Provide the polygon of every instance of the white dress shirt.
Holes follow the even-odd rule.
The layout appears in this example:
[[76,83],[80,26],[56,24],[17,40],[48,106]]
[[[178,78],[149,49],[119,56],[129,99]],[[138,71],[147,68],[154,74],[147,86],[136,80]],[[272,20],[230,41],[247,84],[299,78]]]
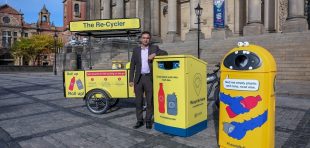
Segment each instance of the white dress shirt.
[[141,74],[146,74],[150,73],[150,69],[148,63],[148,57],[149,47],[143,48],[141,46],[141,61],[142,65],[141,70]]

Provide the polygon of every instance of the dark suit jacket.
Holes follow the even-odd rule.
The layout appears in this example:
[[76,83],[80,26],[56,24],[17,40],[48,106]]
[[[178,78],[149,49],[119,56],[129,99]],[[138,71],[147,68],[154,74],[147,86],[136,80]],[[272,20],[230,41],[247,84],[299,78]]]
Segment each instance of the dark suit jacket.
[[[141,69],[142,65],[141,60],[141,47],[137,47],[133,49],[133,53],[131,59],[130,67],[130,71],[129,82],[134,82],[136,85],[139,81],[141,76]],[[154,53],[157,55],[155,56],[163,55],[167,55],[168,53],[166,51],[159,49],[159,47],[155,45],[150,45],[149,48],[148,54],[150,55]],[[151,77],[153,71],[152,64],[153,60],[148,60],[148,63],[150,70]]]

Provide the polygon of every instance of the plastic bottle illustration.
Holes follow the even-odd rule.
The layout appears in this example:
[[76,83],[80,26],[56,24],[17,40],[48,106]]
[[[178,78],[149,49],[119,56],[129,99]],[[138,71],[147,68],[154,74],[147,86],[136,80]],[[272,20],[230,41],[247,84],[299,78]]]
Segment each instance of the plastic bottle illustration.
[[173,62],[173,69],[175,69],[179,68],[179,62]]
[[163,83],[160,83],[160,87],[158,93],[158,98],[159,112],[161,113],[165,113],[165,95],[163,87]]
[[73,91],[75,82],[75,77],[73,77],[72,79],[71,77],[69,88],[70,91]]
[[78,89],[80,90],[84,88],[83,85],[82,81],[81,81],[79,78],[76,82]]
[[175,93],[171,94],[168,94],[167,97],[167,113],[170,115],[177,115],[177,98],[175,94]]
[[248,112],[252,109],[256,107],[261,100],[262,102],[262,97],[261,99],[260,95],[254,96],[249,96],[244,98],[244,97],[239,96],[235,97],[231,97],[230,95],[227,95],[223,93],[220,93],[220,99],[222,103],[229,105],[226,107],[226,111],[230,118],[233,118],[240,114],[243,114]]

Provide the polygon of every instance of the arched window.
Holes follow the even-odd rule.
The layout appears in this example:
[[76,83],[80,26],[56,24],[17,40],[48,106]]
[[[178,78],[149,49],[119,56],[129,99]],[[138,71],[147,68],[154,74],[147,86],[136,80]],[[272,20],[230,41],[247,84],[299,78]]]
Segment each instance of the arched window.
[[74,11],[75,13],[79,13],[79,4],[75,4],[74,7]]
[[43,16],[42,18],[42,22],[46,22],[47,20],[47,16]]

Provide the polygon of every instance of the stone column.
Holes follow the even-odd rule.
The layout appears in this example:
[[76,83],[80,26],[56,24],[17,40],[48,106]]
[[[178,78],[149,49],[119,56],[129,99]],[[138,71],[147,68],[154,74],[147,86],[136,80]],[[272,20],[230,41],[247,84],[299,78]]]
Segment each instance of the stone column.
[[156,42],[161,42],[160,33],[160,0],[152,0],[151,7],[152,12],[151,15],[151,22],[152,26],[151,30],[152,36],[153,34],[152,40]]
[[234,17],[235,20],[234,25],[234,33],[240,35],[244,34],[243,33],[243,27],[245,26],[246,22],[246,0],[235,0],[234,3],[235,7],[234,8],[234,14],[235,12]]
[[101,5],[100,1],[95,1],[92,3],[94,3],[93,7],[94,19],[100,19],[101,17],[101,12],[100,14],[101,10]]
[[[197,7],[199,2],[201,1],[198,0],[190,0],[190,20],[189,18],[190,22],[190,29],[188,33],[186,35],[186,40],[190,41],[195,40],[197,40],[198,36],[197,37],[198,25],[196,24],[197,22],[197,17],[195,12],[195,8]],[[200,33],[200,38],[204,39],[204,34],[200,32],[201,34]],[[200,15],[200,20],[202,20],[201,16]],[[203,10],[201,10],[204,12],[207,12]],[[201,7],[201,4],[200,5]]]
[[305,2],[304,0],[288,0],[288,16],[286,21],[284,25],[283,26],[283,32],[300,32],[308,30],[308,26],[307,21],[305,18],[304,12]]
[[125,9],[124,5],[125,7],[124,3],[124,0],[116,0],[116,11],[114,19],[115,18],[124,18],[125,14],[124,7]]
[[88,11],[86,11],[87,15],[87,19],[90,20],[94,19],[93,18],[93,8],[94,10],[93,6],[94,2],[92,1],[88,1],[87,0],[86,5]]
[[141,25],[141,30],[144,30],[144,15],[145,17],[144,12],[144,8],[145,8],[144,4],[144,0],[137,0],[136,5],[136,15],[139,19],[140,17]]
[[129,16],[132,18],[136,17],[136,0],[131,0],[129,1],[130,5]]
[[264,0],[264,24],[266,32],[272,33],[270,32],[275,32],[275,0]]
[[102,2],[103,11],[102,12],[102,16],[101,14],[102,19],[111,19],[111,0],[102,0],[101,2]]
[[144,0],[144,31],[148,31],[151,32],[151,24],[152,26],[151,21],[151,2],[150,0],[146,0],[145,2]]
[[165,41],[170,42],[175,42],[177,39],[177,31],[176,33],[177,29],[177,0],[168,0],[168,27],[167,40]]
[[264,26],[262,23],[262,4],[261,0],[247,0],[247,26],[245,26],[243,32],[244,30],[244,35],[247,36],[263,34],[264,30]]

